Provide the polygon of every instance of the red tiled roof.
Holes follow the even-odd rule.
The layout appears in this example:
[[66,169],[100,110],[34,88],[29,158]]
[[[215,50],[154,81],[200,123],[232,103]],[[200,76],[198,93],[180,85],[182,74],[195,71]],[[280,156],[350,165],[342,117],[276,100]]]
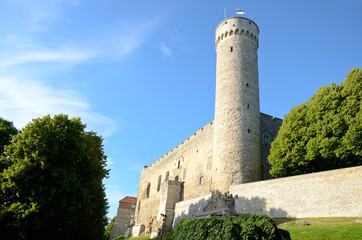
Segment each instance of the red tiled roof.
[[126,197],[119,201],[120,202],[129,203],[136,204],[137,200],[137,198],[135,197],[126,196]]

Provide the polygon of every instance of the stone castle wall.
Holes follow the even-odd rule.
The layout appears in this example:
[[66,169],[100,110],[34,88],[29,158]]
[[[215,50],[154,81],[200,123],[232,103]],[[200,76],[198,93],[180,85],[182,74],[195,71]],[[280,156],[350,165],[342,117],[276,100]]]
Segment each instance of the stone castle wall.
[[277,136],[279,129],[283,122],[283,120],[278,118],[273,117],[269,115],[262,113],[260,115],[261,143],[261,147],[262,169],[262,179],[266,180],[272,178],[270,174],[269,173],[271,166],[269,163],[267,158],[269,154],[271,146],[271,144]]
[[[159,217],[160,202],[166,191],[179,191],[177,192],[167,192],[168,196],[175,196],[178,198],[176,202],[193,198],[210,193],[211,177],[213,137],[213,124],[211,122],[199,130],[183,142],[149,166],[145,166],[142,170],[137,200],[136,217],[136,224],[144,224],[147,229],[147,224],[154,218]],[[168,185],[169,180],[180,183],[180,187],[167,190],[163,190],[163,184]],[[172,211],[174,206],[173,204]]]
[[[135,216],[136,224],[145,226],[145,234],[151,234],[154,229],[159,227],[161,221],[163,221],[160,214],[166,214],[164,230],[170,230],[174,212],[175,203],[191,199],[208,194],[212,192],[213,170],[212,172],[213,160],[213,134],[214,127],[213,122],[210,122],[176,147],[149,166],[145,166],[142,170],[137,200],[137,204]],[[260,137],[267,135],[270,139],[274,139],[282,121],[260,112],[260,124],[263,131]],[[262,151],[268,152],[271,144],[266,144],[262,147]]]
[[[229,193],[233,195],[235,200],[235,204],[234,209],[237,214],[242,214],[249,213],[265,215],[272,217],[305,218],[314,217],[362,217],[362,166],[348,168],[321,172],[249,183],[230,186]],[[188,218],[197,218],[203,215],[203,211],[211,197],[211,193],[207,195],[177,203],[176,202],[173,228],[183,219]]]

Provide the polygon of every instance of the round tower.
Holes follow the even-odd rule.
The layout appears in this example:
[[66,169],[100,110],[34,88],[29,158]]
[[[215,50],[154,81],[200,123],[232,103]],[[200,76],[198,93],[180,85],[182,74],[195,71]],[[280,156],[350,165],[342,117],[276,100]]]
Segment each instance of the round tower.
[[217,59],[216,88],[215,105],[213,165],[213,177],[212,181],[213,189],[222,192],[226,192],[230,185],[245,183],[261,180],[260,117],[259,96],[258,63],[257,53],[259,28],[254,22],[246,18],[240,17],[232,17],[221,22],[217,27],[215,32]]

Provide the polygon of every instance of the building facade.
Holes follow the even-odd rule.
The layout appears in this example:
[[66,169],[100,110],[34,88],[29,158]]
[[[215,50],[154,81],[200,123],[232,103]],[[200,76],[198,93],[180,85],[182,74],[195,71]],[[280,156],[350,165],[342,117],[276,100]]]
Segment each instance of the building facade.
[[119,207],[118,207],[116,219],[114,223],[112,232],[110,238],[111,239],[115,238],[122,235],[125,235],[130,225],[134,218],[137,200],[137,198],[135,197],[126,196],[126,197],[119,201]]
[[[259,100],[258,60],[257,52],[258,48],[259,30],[258,26],[249,19],[241,17],[232,17],[221,22],[217,27],[215,33],[215,46],[217,54],[216,90],[215,103],[215,119],[200,129],[165,155],[150,165],[143,167],[140,180],[135,215],[135,224],[132,231],[133,236],[146,235],[156,236],[161,233],[171,229],[174,220],[175,204],[212,193],[226,193],[230,186],[263,180],[270,178],[268,171],[270,166],[267,161],[271,142],[275,137],[283,120],[260,113]],[[225,213],[224,209],[214,209],[214,213],[221,212]],[[213,207],[209,207],[211,212]]]

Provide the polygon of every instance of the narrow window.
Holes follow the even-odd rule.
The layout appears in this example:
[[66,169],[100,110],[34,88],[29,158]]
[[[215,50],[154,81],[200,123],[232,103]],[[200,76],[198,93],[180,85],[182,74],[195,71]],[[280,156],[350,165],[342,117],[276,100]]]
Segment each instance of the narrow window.
[[149,198],[150,194],[150,188],[151,184],[149,183],[148,183],[146,191],[146,198]]
[[249,134],[251,132],[249,128],[248,131]]
[[169,179],[169,171],[167,171],[165,177],[165,181]]
[[249,105],[248,103],[247,106],[248,110],[250,106]]
[[204,180],[203,176],[201,176],[199,180],[199,184],[203,184]]
[[184,199],[184,182],[181,183],[180,196],[180,201],[183,201]]
[[269,136],[268,135],[264,135],[264,142],[265,144],[269,144]]
[[230,50],[230,52],[233,52],[233,47],[231,47]]
[[247,82],[246,86],[249,87],[249,84]]
[[180,161],[178,161],[177,167],[179,170],[180,166]]
[[161,183],[161,174],[158,179],[157,191],[161,190],[160,189]]
[[177,181],[178,183],[179,178],[177,175],[175,178],[176,183]]

